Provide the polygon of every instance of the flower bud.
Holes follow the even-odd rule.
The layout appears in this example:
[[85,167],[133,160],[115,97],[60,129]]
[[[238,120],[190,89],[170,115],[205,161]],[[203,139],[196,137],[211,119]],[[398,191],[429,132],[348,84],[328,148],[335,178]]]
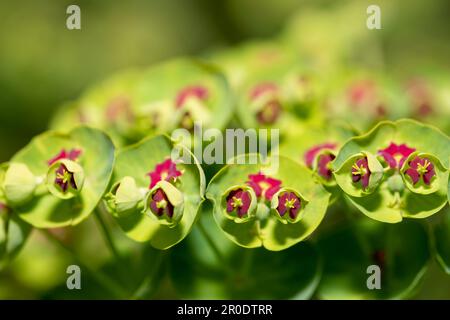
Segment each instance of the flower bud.
[[123,216],[125,214],[138,207],[139,203],[143,200],[145,194],[138,188],[135,181],[133,177],[126,176],[118,182],[112,187],[110,192],[106,196],[106,202],[111,211],[115,213],[119,216]]
[[25,164],[19,163],[11,163],[5,173],[3,184],[4,195],[8,203],[13,206],[21,205],[30,200],[33,196],[36,188],[38,184],[38,180],[29,169]]
[[82,167],[77,163],[71,160],[67,159],[62,159],[53,163],[49,168],[47,175],[47,187],[50,193],[57,197],[61,199],[69,199],[74,197],[78,195],[82,188],[84,183],[85,177],[84,171]]

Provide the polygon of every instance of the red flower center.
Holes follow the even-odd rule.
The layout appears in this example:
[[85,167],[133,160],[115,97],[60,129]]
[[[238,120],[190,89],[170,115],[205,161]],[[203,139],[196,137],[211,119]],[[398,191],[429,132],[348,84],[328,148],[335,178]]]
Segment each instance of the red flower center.
[[249,175],[249,181],[246,183],[253,189],[255,193],[258,198],[264,198],[269,201],[270,201],[274,194],[280,190],[281,186],[281,181],[273,178],[268,177],[261,173],[257,173],[259,174]]
[[379,150],[378,152],[392,169],[398,168],[399,169],[401,168],[404,162],[410,154],[414,152],[416,149],[408,147],[406,144],[402,144],[398,145],[392,142],[387,148]]
[[405,172],[411,179],[414,185],[418,183],[422,179],[426,185],[430,185],[432,178],[436,175],[433,163],[427,158],[414,157],[414,159],[408,163],[409,167]]
[[281,104],[277,98],[276,95],[278,91],[278,87],[272,83],[263,83],[255,86],[250,92],[250,100],[253,101],[263,96],[267,95],[273,97],[266,102],[265,102],[263,106],[257,111],[256,116],[258,122],[266,125],[275,123],[279,116],[281,112],[282,108]]
[[150,204],[150,210],[158,217],[165,215],[170,218],[174,217],[173,216],[174,211],[174,207],[170,202],[167,196],[164,191],[160,188],[155,191],[151,197]]
[[352,172],[352,180],[354,183],[361,182],[363,189],[367,188],[369,184],[370,175],[371,173],[369,169],[368,164],[367,158],[362,158],[358,160],[357,160],[352,167],[351,174]]
[[80,149],[72,149],[69,151],[64,150],[66,149],[62,149],[56,156],[47,161],[48,165],[50,166],[56,162],[63,159],[67,159],[72,161],[76,161],[82,152]]
[[331,163],[335,158],[336,157],[332,154],[323,154],[319,156],[318,160],[318,164],[317,171],[320,176],[326,180],[331,180],[332,176]]
[[234,213],[240,218],[247,214],[251,203],[251,196],[249,192],[242,189],[238,189],[230,192],[226,198],[227,205],[227,209],[226,209],[228,213]]
[[291,192],[282,192],[278,197],[278,204],[277,211],[281,217],[285,216],[287,213],[291,219],[295,219],[298,215],[299,212],[301,208],[301,200],[295,193]]
[[146,176],[149,176],[151,180],[149,187],[149,189],[153,188],[159,181],[167,181],[172,183],[176,182],[177,178],[181,176],[182,172],[176,169],[176,164],[170,159],[168,159],[156,165],[154,171],[149,172]]
[[78,188],[75,181],[73,172],[69,171],[65,165],[61,164],[58,168],[56,172],[55,184],[59,186],[61,190],[65,193],[70,188],[77,190]]

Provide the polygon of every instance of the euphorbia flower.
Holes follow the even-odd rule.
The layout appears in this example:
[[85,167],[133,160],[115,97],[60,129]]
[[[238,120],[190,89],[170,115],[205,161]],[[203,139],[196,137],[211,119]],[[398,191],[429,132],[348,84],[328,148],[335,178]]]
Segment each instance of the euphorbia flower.
[[309,168],[313,168],[313,163],[315,158],[320,151],[325,150],[333,150],[338,146],[334,143],[325,142],[327,143],[325,143],[319,144],[314,146],[306,151],[304,155],[304,159],[305,163]]
[[256,113],[256,117],[259,123],[264,124],[273,124],[278,118],[281,112],[282,107],[279,101],[276,97],[276,95],[278,88],[275,84],[269,83],[263,83],[254,87],[250,92],[250,100],[254,101],[265,95],[269,95],[270,99],[266,102],[264,104]]
[[134,119],[134,115],[132,110],[131,105],[130,99],[125,96],[118,96],[111,101],[107,106],[105,111],[106,119],[110,122],[115,122],[122,119],[128,122],[132,122]]
[[229,214],[234,213],[240,218],[241,218],[248,214],[251,202],[251,196],[249,192],[242,189],[237,189],[230,192],[226,198],[227,206],[226,210]]
[[74,173],[68,170],[66,166],[63,164],[61,164],[56,171],[56,173],[55,184],[59,186],[64,193],[67,192],[68,188],[70,187],[76,190],[78,189],[78,187],[75,182]]
[[278,87],[275,84],[271,83],[262,83],[260,84],[255,86],[250,92],[250,99],[253,100],[254,100],[265,94],[269,93],[274,94],[278,91]]
[[173,216],[174,211],[174,207],[170,202],[167,196],[164,191],[160,188],[155,191],[151,197],[150,204],[149,202],[150,209],[157,217],[161,217],[165,214],[167,217],[172,218]]
[[181,171],[177,170],[176,165],[171,159],[168,159],[156,165],[154,171],[148,173],[147,175],[150,177],[151,181],[149,189],[153,188],[159,181],[167,181],[172,183],[176,182],[177,178],[182,175]]
[[79,149],[72,149],[69,151],[64,150],[66,149],[62,149],[59,154],[58,154],[47,162],[49,166],[58,161],[64,159],[73,160],[71,161],[76,161],[80,155],[82,151]]
[[412,180],[413,184],[414,185],[422,179],[426,185],[430,185],[432,178],[436,175],[433,163],[427,158],[423,158],[416,156],[413,160],[408,163],[409,167],[405,172],[405,174],[409,175]]
[[319,156],[318,161],[317,170],[318,174],[326,180],[330,180],[332,176],[332,171],[330,167],[332,161],[335,159],[335,155],[331,154],[323,154]]
[[351,174],[352,172],[352,181],[355,183],[361,181],[361,184],[364,189],[368,187],[371,173],[369,169],[368,164],[367,158],[361,158],[354,163],[352,167]]
[[295,193],[286,191],[287,192],[281,192],[278,196],[278,204],[277,211],[281,217],[284,217],[286,213],[288,214],[291,219],[295,219],[298,215],[299,212],[301,208],[301,200]]
[[208,91],[205,87],[198,85],[194,85],[192,86],[188,86],[182,89],[177,95],[175,104],[177,108],[181,108],[186,101],[189,97],[194,97],[202,101],[205,101],[208,97]]
[[411,102],[415,110],[414,109],[415,114],[419,117],[425,117],[433,113],[432,100],[432,96],[426,82],[422,79],[412,79],[407,85],[407,92],[409,96]]
[[261,173],[249,175],[249,180],[247,183],[254,191],[257,197],[262,197],[270,201],[274,194],[280,190],[281,186],[281,181],[273,178],[268,177]]
[[404,162],[411,153],[415,151],[415,149],[409,147],[405,144],[398,145],[392,142],[387,148],[379,150],[378,154],[379,153],[385,160],[392,169],[398,168],[399,169],[401,168]]
[[353,105],[360,105],[366,102],[366,101],[370,101],[375,100],[376,92],[376,88],[374,82],[370,80],[365,80],[357,82],[351,85],[347,92],[349,101]]

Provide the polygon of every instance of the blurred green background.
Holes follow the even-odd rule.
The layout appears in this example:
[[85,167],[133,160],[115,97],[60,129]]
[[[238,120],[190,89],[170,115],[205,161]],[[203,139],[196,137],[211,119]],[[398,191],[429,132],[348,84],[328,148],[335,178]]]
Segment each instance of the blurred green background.
[[[380,67],[389,74],[404,75],[427,70],[435,70],[450,75],[450,4],[449,0],[422,1],[380,0],[376,1],[356,0],[341,1],[323,0],[152,0],[106,1],[27,0],[17,1],[0,0],[0,163],[6,161],[35,135],[45,130],[55,109],[65,102],[76,99],[85,89],[115,72],[128,67],[144,67],[171,57],[183,55],[201,55],[233,47],[250,40],[271,39],[286,35],[304,47],[317,44],[321,55],[334,55],[333,40],[343,45],[347,62],[364,62],[376,72]],[[8,272],[0,275],[0,298],[29,298],[58,296],[58,292],[44,293],[64,283],[67,274],[61,272],[72,260],[56,247],[52,246],[36,231]],[[94,222],[90,220],[70,232],[85,258],[101,266],[109,258],[100,235],[94,231]],[[434,263],[419,298],[449,298],[449,279]],[[369,4],[379,4],[382,11],[382,30],[368,31],[365,25],[366,9]],[[74,3],[81,7],[82,30],[66,30],[66,7]],[[143,249],[124,238],[117,229],[125,247],[136,246],[136,253]],[[149,257],[138,257],[143,263],[158,253],[147,248]],[[167,291],[158,294],[163,297],[175,297],[170,287]],[[362,36],[366,42],[351,42]],[[377,42],[375,47],[363,45]],[[353,46],[350,51],[344,46]]]
[[[408,72],[430,66],[449,71],[450,41],[450,4],[448,0],[422,1],[388,1],[272,0],[216,0],[135,0],[115,2],[105,0],[89,1],[35,1],[29,0],[15,1],[1,0],[0,8],[0,162],[7,160],[34,135],[45,130],[53,111],[64,101],[75,99],[86,88],[117,70],[130,66],[144,66],[173,56],[199,54],[239,44],[250,39],[270,38],[282,34],[291,17],[300,15],[300,23],[305,22],[305,34],[299,34],[298,38],[345,38],[363,32],[381,41],[386,70],[390,72]],[[373,3],[379,4],[382,11],[382,31],[368,31],[365,27],[366,7]],[[66,7],[71,4],[78,4],[81,8],[82,30],[66,30]],[[361,57],[373,55],[367,47],[355,48]],[[332,25],[335,15],[344,16],[333,29],[323,25]]]

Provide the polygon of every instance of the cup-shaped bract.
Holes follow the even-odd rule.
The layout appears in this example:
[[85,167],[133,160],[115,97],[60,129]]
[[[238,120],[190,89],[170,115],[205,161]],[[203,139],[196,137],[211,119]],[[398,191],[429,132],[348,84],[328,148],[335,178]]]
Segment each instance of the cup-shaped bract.
[[425,218],[441,210],[447,202],[447,184],[449,174],[450,140],[448,136],[432,126],[422,124],[406,118],[395,122],[386,121],[379,124],[366,134],[349,139],[342,147],[333,162],[332,167],[337,183],[345,193],[350,202],[366,215],[373,219],[390,223],[400,222],[404,218]]
[[108,186],[114,165],[114,146],[108,136],[100,130],[84,126],[78,126],[67,133],[49,132],[37,136],[11,159],[10,165],[20,164],[26,167],[35,178],[36,186],[30,199],[23,203],[17,204],[11,204],[7,201],[8,206],[12,207],[14,213],[23,220],[37,228],[51,228],[75,225],[86,219],[97,206]]
[[144,71],[141,80],[136,88],[136,111],[137,115],[136,124],[137,130],[144,132],[166,133],[177,128],[192,130],[196,122],[206,128],[214,128],[223,129],[228,123],[233,113],[233,99],[230,87],[221,70],[214,65],[203,61],[179,58],[153,66]]
[[[330,195],[311,175],[308,169],[300,164],[288,158],[279,156],[279,169],[275,170],[268,165],[271,161],[263,162],[261,158],[255,163],[240,164],[240,157],[250,158],[249,155],[243,155],[234,159],[233,163],[228,164],[218,172],[208,185],[206,197],[214,203],[214,216],[217,224],[230,240],[241,246],[249,248],[264,247],[269,250],[278,251],[285,249],[305,239],[318,227],[324,216],[327,208]],[[227,208],[223,197],[228,197],[232,191],[240,188],[244,184],[251,186],[257,198],[257,205],[248,220],[238,223],[226,214]],[[274,196],[280,197],[276,200],[272,200]]]
[[50,127],[55,130],[67,130],[72,128],[81,124],[87,124],[106,131],[117,146],[123,145],[132,141],[136,141],[140,139],[135,129],[135,123],[137,115],[135,105],[135,90],[142,74],[134,70],[126,70],[114,75],[87,89],[77,101],[63,105],[55,114],[51,122]]
[[[120,151],[117,155],[113,183],[110,192],[105,199],[109,210],[128,237],[139,242],[148,242],[154,247],[160,249],[168,249],[184,239],[189,232],[196,219],[198,208],[203,199],[205,184],[204,174],[195,157],[184,147],[173,142],[167,136],[157,135],[143,140]],[[171,154],[178,154],[181,148],[184,156],[172,160]]]

